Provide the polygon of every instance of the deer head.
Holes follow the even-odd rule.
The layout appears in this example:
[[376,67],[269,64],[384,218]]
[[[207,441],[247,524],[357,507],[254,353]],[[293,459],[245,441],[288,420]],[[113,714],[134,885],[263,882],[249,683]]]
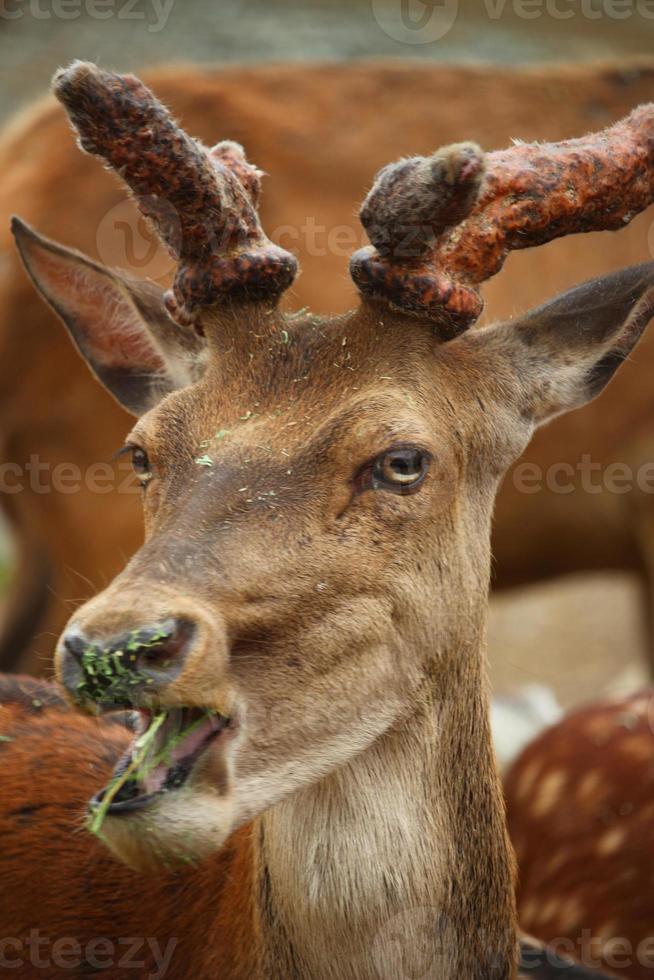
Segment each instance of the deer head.
[[[146,775],[112,800],[102,831],[120,857],[136,867],[214,851],[234,828],[339,769],[420,715],[438,717],[440,748],[432,763],[440,781],[453,780],[462,821],[469,798],[480,823],[501,827],[501,807],[492,768],[481,661],[489,572],[489,538],[494,496],[505,469],[523,450],[535,426],[596,396],[631,350],[654,311],[654,266],[647,263],[586,284],[513,321],[468,330],[482,309],[477,287],[500,268],[507,253],[569,233],[620,226],[654,197],[654,107],[643,107],[604,134],[561,144],[524,146],[486,155],[474,144],[461,144],[384,169],[361,210],[373,246],[353,258],[352,271],[363,297],[359,309],[332,320],[280,313],[275,303],[296,274],[294,259],[266,239],[256,213],[260,174],[231,142],[209,150],[184,134],[141,82],[77,63],[56,76],[54,87],[79,133],[82,148],[101,157],[123,178],[180,263],[171,292],[129,280],[15,222],[17,245],[35,285],[64,321],[84,357],[110,392],[138,418],[125,443],[143,486],[146,542],[114,582],[74,614],[57,650],[57,673],[72,699],[89,710],[134,706],[140,718],[139,739],[118,768],[124,770],[150,737],[160,750],[176,725],[179,735],[168,752],[152,750]],[[498,859],[510,884],[510,861]]]

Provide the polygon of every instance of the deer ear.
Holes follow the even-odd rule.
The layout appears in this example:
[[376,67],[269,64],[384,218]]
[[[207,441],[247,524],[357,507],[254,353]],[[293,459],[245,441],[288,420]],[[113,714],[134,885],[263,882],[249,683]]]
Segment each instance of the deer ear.
[[142,415],[169,393],[190,383],[201,373],[204,344],[194,331],[180,327],[168,315],[163,304],[162,292],[155,284],[130,279],[95,262],[78,252],[48,240],[14,216],[12,229],[20,256],[31,279],[41,295],[63,321],[78,349],[104,387],[133,415]]
[[598,395],[638,342],[654,313],[654,263],[645,263],[586,282],[529,313],[516,321],[507,322],[496,328],[503,355],[511,362],[520,386],[520,410],[538,425],[563,412],[581,406]]

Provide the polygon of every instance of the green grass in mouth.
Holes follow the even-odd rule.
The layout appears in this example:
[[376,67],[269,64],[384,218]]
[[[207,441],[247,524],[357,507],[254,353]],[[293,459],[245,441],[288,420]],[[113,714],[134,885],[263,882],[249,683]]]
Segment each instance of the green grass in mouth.
[[131,761],[124,771],[112,779],[98,805],[91,807],[88,823],[88,829],[97,836],[101,837],[101,831],[108,809],[119,791],[128,781],[135,780],[147,774],[148,770],[143,770],[149,749],[154,742],[157,732],[165,721],[167,716],[165,711],[154,717],[148,728],[134,743]]
[[164,711],[154,716],[148,728],[133,743],[131,761],[122,773],[111,780],[100,802],[96,805],[92,805],[87,824],[91,833],[102,839],[102,827],[108,810],[119,791],[130,781],[142,782],[150,772],[163,762],[170,764],[172,752],[177,745],[186,738],[209,718],[218,713],[210,709],[205,709],[200,716],[183,729],[171,735],[156,754],[151,753],[157,734],[168,717],[168,712]]

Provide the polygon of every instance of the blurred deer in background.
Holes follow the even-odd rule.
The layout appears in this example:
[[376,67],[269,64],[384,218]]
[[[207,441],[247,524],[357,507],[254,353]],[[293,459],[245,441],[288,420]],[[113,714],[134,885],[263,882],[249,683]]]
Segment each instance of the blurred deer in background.
[[[502,146],[515,137],[540,140],[568,137],[611,122],[653,95],[651,66],[555,68],[522,70],[367,65],[251,67],[216,71],[193,67],[154,72],[149,77],[188,127],[208,141],[216,131],[246,144],[262,167],[276,175],[277,194],[262,201],[262,213],[273,238],[297,251],[304,273],[292,287],[293,303],[325,313],[348,309],[354,294],[342,272],[342,255],[361,239],[351,215],[371,173],[397,154],[423,154],[475,131],[485,147]],[[0,297],[0,454],[22,474],[23,491],[14,492],[22,477],[7,472],[2,502],[15,535],[19,562],[13,591],[5,604],[0,665],[40,671],[49,665],[55,640],[73,605],[112,578],[141,541],[138,505],[133,493],[92,492],[84,478],[94,464],[109,460],[121,442],[128,415],[103,394],[16,264],[6,229]],[[49,101],[33,109],[10,126],[0,147],[0,213],[18,212],[49,235],[139,275],[165,280],[171,261],[142,231],[116,182],[76,151],[59,106]],[[496,585],[509,585],[582,568],[637,568],[649,584],[653,551],[651,495],[634,486],[629,493],[586,493],[574,479],[574,493],[521,493],[509,475],[499,496],[493,545]],[[583,452],[597,465],[617,460],[631,465],[634,473],[652,454],[654,340],[646,339],[605,398],[539,432],[525,457],[547,474],[553,463],[574,466]],[[582,248],[566,239],[511,257],[500,282],[489,284],[486,296],[489,315],[507,317],[583,279],[641,260],[648,252],[649,220],[643,217],[608,242],[603,234],[587,235]],[[83,474],[78,492],[57,492],[50,485],[57,466],[73,463]],[[45,466],[46,493],[33,490],[26,466],[34,453]]]
[[626,699],[582,708],[539,736],[523,753],[506,778],[509,827],[519,863],[518,909],[523,927],[544,941],[556,938],[559,948],[579,951],[582,938],[589,958],[632,980],[648,980],[654,971],[654,702],[651,690]]
[[[354,253],[350,270],[362,296],[358,308],[340,316],[284,315],[276,305],[295,277],[295,259],[264,236],[256,210],[260,174],[230,141],[209,150],[185,134],[141,82],[78,62],[55,78],[55,91],[79,131],[81,146],[120,173],[178,262],[171,291],[132,281],[14,222],[18,247],[35,286],[58,313],[95,374],[138,420],[125,443],[144,491],[146,542],[107,589],[76,612],[57,647],[58,674],[72,701],[87,710],[135,709],[135,738],[114,722],[82,719],[40,682],[7,678],[1,691],[2,883],[11,899],[2,934],[22,935],[34,926],[52,936],[175,935],[174,977],[399,977],[397,934],[410,958],[420,951],[420,974],[448,980],[515,978],[517,945],[512,862],[490,739],[483,661],[493,503],[500,479],[539,424],[598,395],[641,336],[654,311],[654,263],[637,266],[588,282],[515,321],[471,330],[481,311],[479,285],[499,271],[508,252],[579,231],[619,227],[654,199],[654,106],[644,106],[599,135],[557,144],[521,145],[486,155],[474,143],[462,143],[382,169],[360,212],[372,245]],[[93,791],[92,809],[110,849],[133,870],[120,866],[87,835],[71,833]],[[151,882],[141,872],[203,859],[201,868]],[[540,963],[532,976],[575,976]]]

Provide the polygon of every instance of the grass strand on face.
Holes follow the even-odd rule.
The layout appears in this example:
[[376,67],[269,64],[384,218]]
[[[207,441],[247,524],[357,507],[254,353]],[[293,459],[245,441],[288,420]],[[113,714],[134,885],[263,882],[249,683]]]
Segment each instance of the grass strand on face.
[[153,718],[152,722],[146,730],[134,743],[134,751],[131,761],[124,771],[111,781],[98,805],[92,809],[88,823],[89,830],[97,836],[101,836],[101,829],[109,807],[122,787],[132,778],[137,776],[146,760],[147,754],[167,716],[167,712],[162,712]]

